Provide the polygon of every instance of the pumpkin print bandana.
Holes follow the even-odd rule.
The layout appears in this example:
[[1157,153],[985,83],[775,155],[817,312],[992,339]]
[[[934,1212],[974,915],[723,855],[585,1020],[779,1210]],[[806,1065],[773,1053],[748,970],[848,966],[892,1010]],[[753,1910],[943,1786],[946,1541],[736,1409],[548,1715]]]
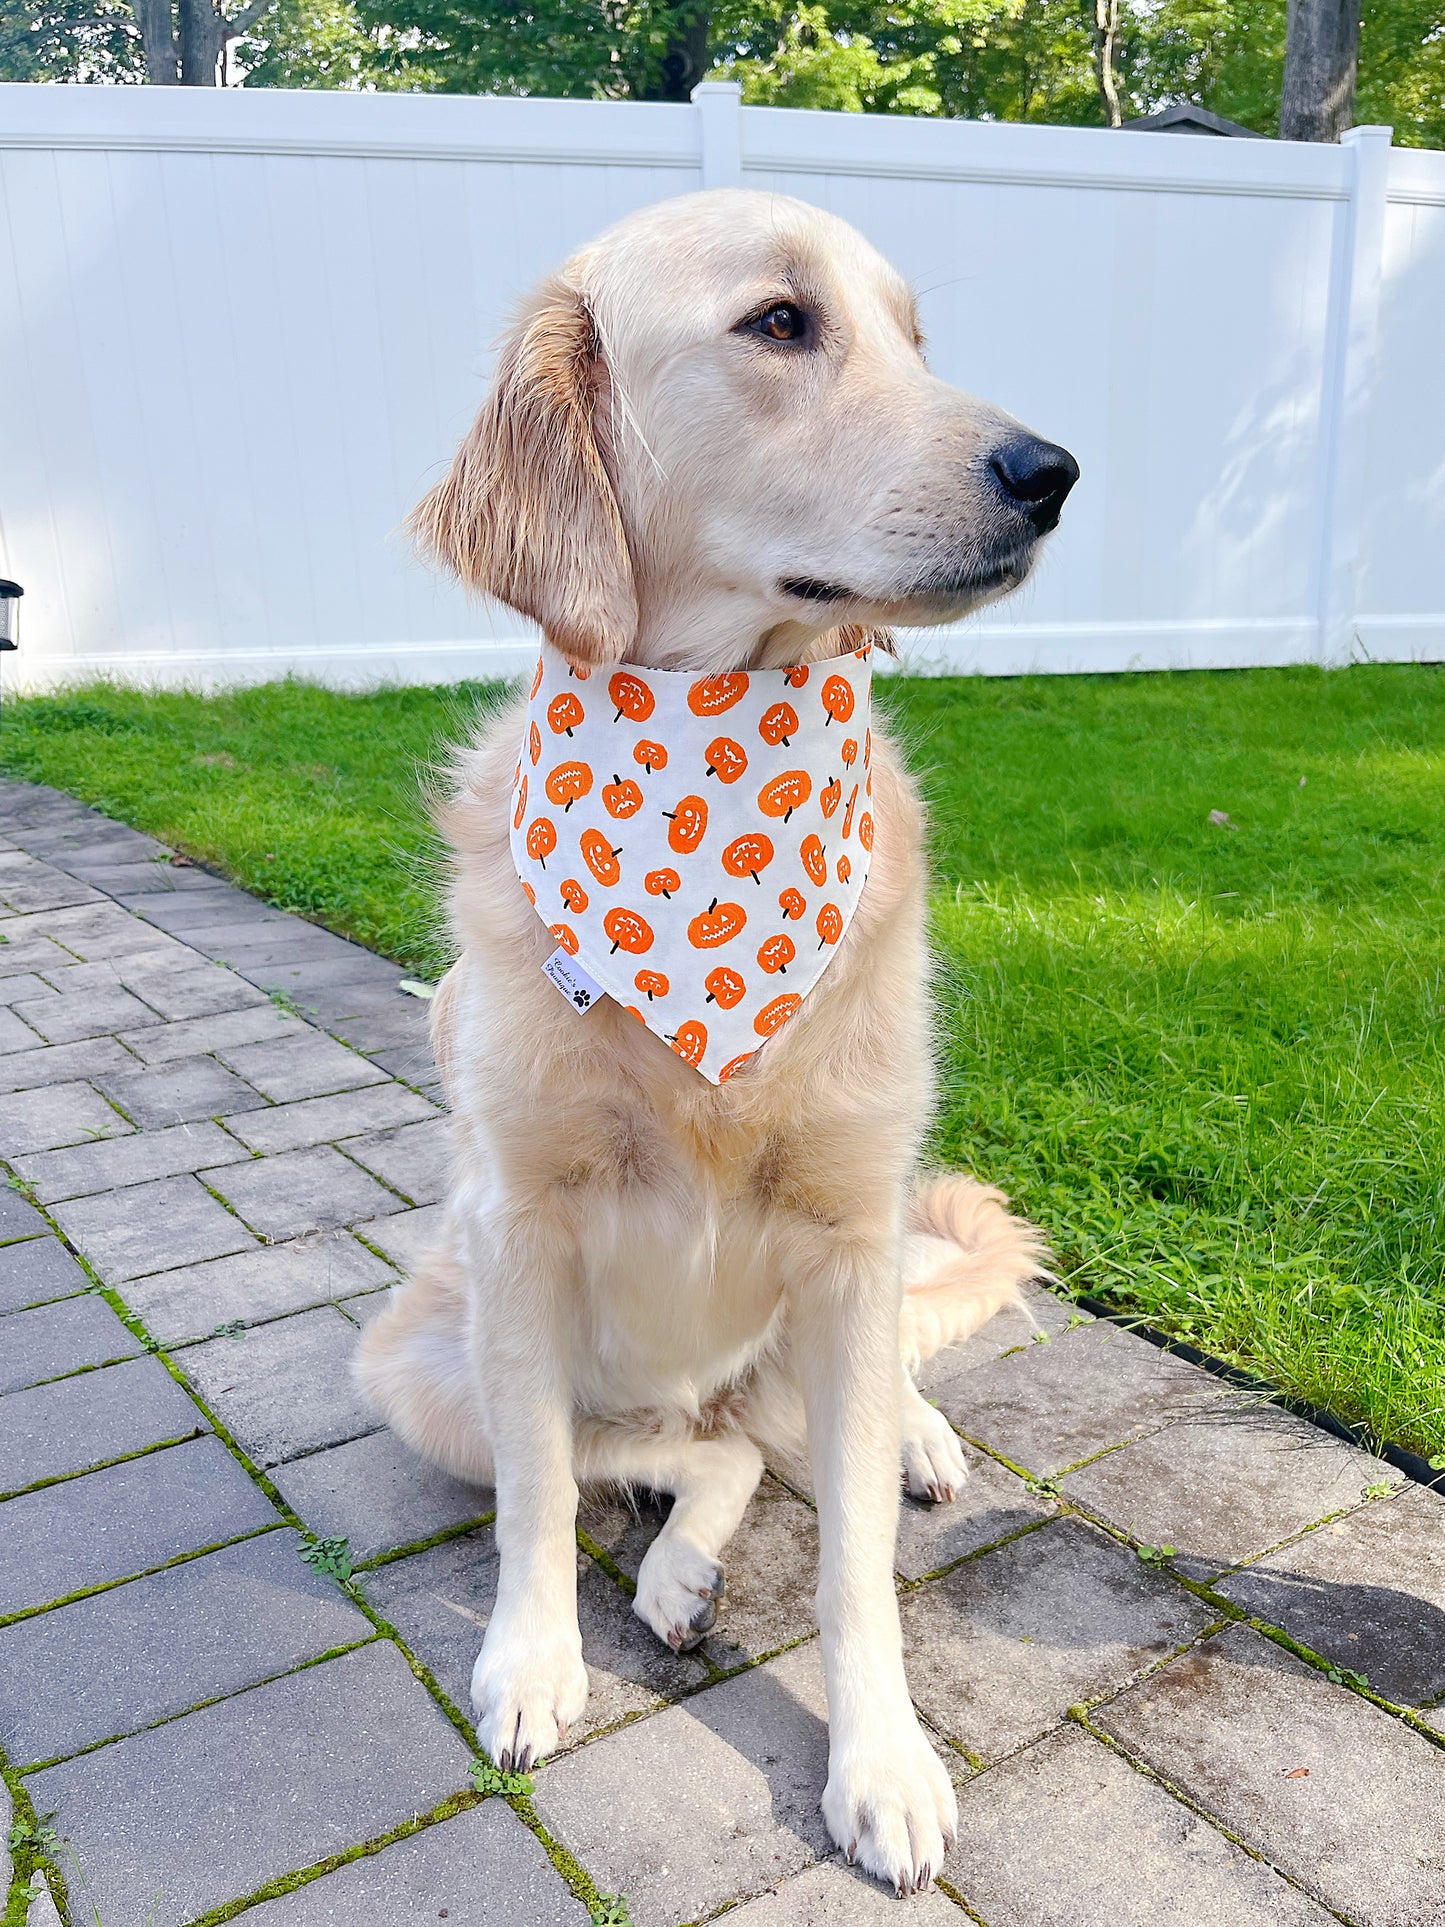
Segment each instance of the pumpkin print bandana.
[[709,676],[622,665],[613,670],[577,670],[549,646],[536,669],[513,793],[511,850],[522,886],[556,941],[598,984],[714,1084],[729,1077],[794,1015],[833,957],[862,894],[873,844],[871,805],[871,646],[840,657],[799,667]]

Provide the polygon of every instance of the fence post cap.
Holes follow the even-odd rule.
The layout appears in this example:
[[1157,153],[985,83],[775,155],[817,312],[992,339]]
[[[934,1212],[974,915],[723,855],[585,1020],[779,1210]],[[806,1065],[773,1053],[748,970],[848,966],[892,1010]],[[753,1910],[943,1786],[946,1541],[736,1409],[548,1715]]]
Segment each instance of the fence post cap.
[[704,81],[697,84],[691,92],[690,98],[694,103],[702,96],[732,96],[741,101],[742,89],[741,83],[729,81]]
[[1353,127],[1343,132],[1341,139],[1342,144],[1354,144],[1367,141],[1377,141],[1388,145],[1392,142],[1393,130],[1392,126],[1373,124],[1366,124]]

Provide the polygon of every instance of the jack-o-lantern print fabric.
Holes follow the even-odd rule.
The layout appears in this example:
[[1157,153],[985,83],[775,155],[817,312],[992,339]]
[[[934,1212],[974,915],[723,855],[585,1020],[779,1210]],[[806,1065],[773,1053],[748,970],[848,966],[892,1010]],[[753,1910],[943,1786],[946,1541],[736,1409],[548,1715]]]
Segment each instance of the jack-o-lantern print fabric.
[[579,671],[548,646],[536,670],[512,796],[512,850],[520,881],[553,937],[606,991],[712,1082],[722,1083],[790,1019],[835,955],[864,888],[873,844],[870,708],[871,648],[795,668],[704,676],[631,666]]

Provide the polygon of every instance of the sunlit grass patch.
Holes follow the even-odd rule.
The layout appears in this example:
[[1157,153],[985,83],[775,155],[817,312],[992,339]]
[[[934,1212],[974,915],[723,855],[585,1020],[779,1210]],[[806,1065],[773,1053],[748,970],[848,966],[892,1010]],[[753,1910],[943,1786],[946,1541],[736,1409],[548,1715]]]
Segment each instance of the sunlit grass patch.
[[[933,1152],[1001,1183],[1047,1228],[1071,1288],[1102,1296],[1425,1454],[1445,1451],[1445,671],[1402,667],[1177,676],[889,681],[878,692],[920,774],[931,809],[941,1102]],[[343,696],[288,682],[210,699],[95,689],[6,707],[0,718],[0,768],[68,789],[427,975],[444,962],[420,781],[496,692],[482,685]]]

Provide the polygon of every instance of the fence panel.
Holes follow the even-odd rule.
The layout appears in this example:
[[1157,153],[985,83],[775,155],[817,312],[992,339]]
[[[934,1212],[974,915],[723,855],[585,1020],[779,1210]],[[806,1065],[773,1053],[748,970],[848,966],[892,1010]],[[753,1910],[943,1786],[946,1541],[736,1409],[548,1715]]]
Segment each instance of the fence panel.
[[828,206],[866,232],[919,287],[934,366],[1074,449],[1084,474],[1044,565],[1021,596],[964,624],[904,638],[916,667],[1006,673],[1445,655],[1445,394],[1437,348],[1445,295],[1445,155],[1392,153],[1368,135],[1338,148],[752,109],[715,84],[689,106],[231,91],[0,86],[0,570],[24,583],[22,677],[32,687],[84,673],[212,683],[295,671],[340,683],[514,672],[536,646],[517,617],[478,610],[414,563],[396,529],[464,429],[483,390],[491,343],[516,297],[580,241],[634,207],[706,184],[760,187]]

